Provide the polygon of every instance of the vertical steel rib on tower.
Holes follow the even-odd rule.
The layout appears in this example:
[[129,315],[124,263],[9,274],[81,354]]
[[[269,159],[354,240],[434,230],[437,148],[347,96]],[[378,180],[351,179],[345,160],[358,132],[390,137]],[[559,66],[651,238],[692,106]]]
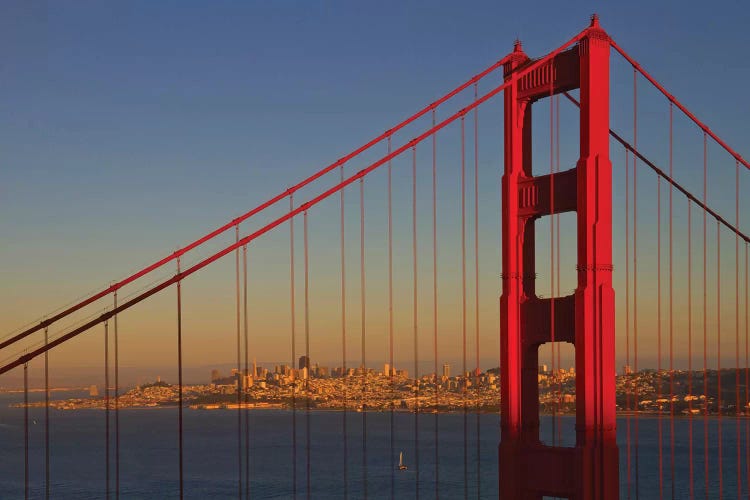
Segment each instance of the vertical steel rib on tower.
[[[585,500],[618,498],[618,454],[615,431],[614,298],[612,283],[612,185],[609,152],[609,38],[593,15],[590,26],[578,45],[554,57],[552,62],[518,77],[516,70],[532,62],[517,41],[503,74],[511,84],[505,91],[505,169],[502,181],[502,219],[501,374],[501,440],[499,448],[500,498],[505,499],[540,499],[545,495]],[[539,440],[538,353],[540,346],[549,340],[554,324],[555,341],[572,343],[576,348],[576,447],[546,446]],[[532,176],[532,104],[540,99],[580,87],[580,158],[574,169],[541,176]],[[544,216],[573,211],[577,213],[577,257],[578,287],[573,295],[551,299],[538,298],[535,289],[535,221]]]

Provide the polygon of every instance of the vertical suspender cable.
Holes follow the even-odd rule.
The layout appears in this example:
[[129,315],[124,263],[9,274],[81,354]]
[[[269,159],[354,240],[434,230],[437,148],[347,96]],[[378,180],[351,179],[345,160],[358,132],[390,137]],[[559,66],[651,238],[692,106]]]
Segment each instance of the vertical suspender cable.
[[[739,261],[739,235],[735,234],[735,239],[735,418],[736,438],[737,498],[741,498],[742,486],[741,434],[740,417],[741,406],[740,395],[740,370],[739,353],[740,349],[739,332],[740,328],[739,309],[739,294],[740,296],[739,281],[740,268]],[[740,220],[739,211],[739,162],[736,160],[735,185],[735,226],[739,232],[739,224]]]
[[[500,222],[496,227],[497,245],[500,250],[495,256],[496,260],[501,262],[502,256],[503,229],[502,215],[500,218]],[[502,332],[502,300],[500,294],[498,295],[496,306],[497,306],[497,313],[498,327],[497,334],[499,339]],[[498,185],[496,193],[498,194],[499,205],[496,207],[497,213],[503,213],[503,189],[501,185]],[[499,411],[495,413],[497,420],[497,428],[502,428],[503,418],[501,412]],[[498,365],[500,365],[502,357],[502,349],[501,345],[496,353]],[[510,278],[501,273],[501,281]]]
[[[348,441],[347,418],[348,378],[346,356],[346,300],[345,245],[345,205],[344,188],[340,192],[340,206],[341,258],[341,324],[342,346],[342,371],[341,376],[343,379],[343,407],[342,422],[343,446],[344,496],[345,500],[348,499]],[[340,168],[340,178],[342,182],[344,178],[344,168],[342,164]]]
[[[436,169],[436,134],[432,134],[432,141],[432,221],[433,265],[433,351],[435,378],[435,402],[436,410],[434,415],[435,419],[434,439],[435,443],[435,499],[439,498],[439,411],[437,411],[439,404],[438,358],[438,351],[437,338],[438,326],[437,317],[438,313],[437,292],[437,222]],[[436,117],[434,108],[432,111],[432,124],[434,128]]]
[[[661,177],[657,176],[657,372],[658,376],[657,381],[657,400],[661,400],[663,395],[662,372],[662,318],[661,314],[662,308],[662,302],[661,297],[662,293],[661,280]],[[659,482],[659,498],[663,499],[663,422],[661,406],[661,402],[658,403],[659,412],[657,416],[658,438],[658,460]]]
[[467,334],[466,281],[466,214],[465,189],[465,117],[461,116],[461,178],[460,182],[461,196],[461,261],[462,283],[462,375],[461,373],[462,387],[463,423],[463,457],[464,479],[464,498],[468,498],[468,451],[467,398],[467,361],[466,338]]
[[[119,500],[120,490],[120,446],[119,423],[119,347],[118,324],[118,318],[116,313],[113,317],[114,325],[114,390],[114,407],[115,413],[114,417],[115,437],[115,448],[114,452],[115,458],[115,499]],[[118,294],[116,290],[113,295],[113,306],[116,311]]]
[[[235,324],[236,328],[236,346],[237,390],[237,456],[238,478],[238,498],[242,499],[243,486],[242,488],[243,468],[242,443],[242,410],[241,406],[244,384],[244,380],[241,373],[241,316],[240,293],[240,250],[238,246],[235,252],[235,286],[236,316]],[[235,225],[235,242],[239,241],[239,225]]]
[[105,498],[109,499],[110,495],[110,412],[109,389],[109,334],[108,321],[104,321],[104,369],[105,373],[104,380],[105,418]]
[[[674,376],[673,333],[673,186],[671,182],[669,184],[669,356],[670,390],[670,474],[671,498],[674,500],[675,496],[675,441],[674,434],[675,430],[674,423]],[[670,101],[669,155],[669,172],[670,182],[673,178],[673,105]]]
[[721,275],[721,253],[720,230],[720,223],[717,219],[716,224],[717,231],[716,234],[717,247],[716,280],[717,294],[716,298],[717,314],[717,411],[718,441],[718,448],[717,452],[719,469],[718,473],[719,477],[719,498],[723,497],[723,448],[722,443],[723,439],[722,430],[722,397],[721,393],[722,387],[721,380],[722,376],[721,371]]
[[[395,499],[395,442],[394,425],[395,413],[394,402],[395,388],[393,374],[394,370],[393,347],[394,322],[393,315],[393,231],[392,208],[392,161],[389,159],[387,170],[387,206],[388,240],[388,305],[389,369],[386,375],[389,379],[390,397],[390,413],[389,417],[390,430],[389,435],[390,439],[391,475],[390,488],[391,498]],[[391,136],[386,142],[389,156],[391,152]],[[433,111],[433,122],[434,120],[434,109]]]
[[[634,347],[634,371],[637,375],[639,370],[638,363],[638,289],[637,270],[638,270],[637,249],[637,155],[633,154],[633,325]],[[635,495],[638,500],[640,491],[639,486],[639,418],[638,384],[634,386],[635,423],[634,436],[635,460]],[[637,152],[637,71],[633,68],[633,142],[634,148]]]
[[[243,302],[244,356],[244,369],[243,374],[244,380],[248,382],[249,367],[248,310],[248,265],[247,244],[242,247],[243,253]],[[244,408],[245,458],[245,498],[250,499],[250,456],[249,449],[250,445],[249,436],[249,419],[248,406],[249,396],[248,392],[249,384],[245,382],[243,391],[244,399],[243,404]],[[254,364],[252,376],[253,382],[257,375]]]
[[[391,480],[390,488],[391,498],[395,499],[395,427],[394,423],[395,415],[394,399],[395,391],[395,382],[393,376],[395,370],[394,363],[394,329],[393,306],[393,228],[392,205],[392,161],[388,160],[387,175],[387,197],[388,239],[388,325],[389,347],[389,369],[387,375],[389,379],[390,395],[390,434]],[[391,141],[391,136],[387,141],[387,149],[389,156],[392,150]],[[433,111],[433,122],[434,120],[434,109]]]
[[[479,309],[480,305],[479,284],[479,200],[478,175],[479,171],[478,160],[478,107],[474,107],[474,226],[475,232],[474,236],[475,284],[475,382],[475,390],[479,391],[480,358],[480,336]],[[481,498],[481,443],[480,420],[480,403],[478,399],[477,403],[476,422],[476,436],[477,498]],[[474,100],[478,100],[478,84],[474,84]]]
[[[393,398],[395,394],[394,386],[393,373],[394,369],[393,364],[393,195],[392,162],[388,159],[388,371],[387,375],[390,388],[390,427],[391,449],[391,498],[396,498],[396,447],[394,431],[395,407],[394,409]],[[388,136],[388,154],[391,155],[391,138]],[[432,113],[434,123],[435,117],[435,109]]]
[[[630,165],[629,150],[625,148],[625,202],[626,206],[625,211],[626,247],[625,271],[626,277],[625,283],[626,293],[626,313],[625,322],[626,326],[625,330],[626,334],[626,366],[630,368],[630,209],[629,205],[630,201],[630,195],[629,191],[630,181]],[[630,500],[631,496],[631,418],[630,413],[632,410],[632,387],[631,378],[628,373],[622,373],[626,378],[626,406],[628,413],[626,416],[626,435],[627,479],[626,483],[627,499]]]
[[305,347],[306,371],[305,375],[306,409],[305,421],[306,427],[306,495],[307,499],[311,499],[311,439],[310,434],[311,430],[310,419],[310,380],[311,376],[310,353],[309,298],[309,260],[308,237],[308,212],[304,210],[303,217],[304,266],[304,304],[305,308],[304,312],[305,318]]
[[28,363],[24,363],[23,381],[24,385],[24,499],[29,500],[29,437],[28,410],[29,406],[28,395]]
[[689,462],[689,496],[690,500],[694,500],[694,464],[693,429],[693,367],[692,344],[693,346],[692,331],[693,324],[692,317],[692,202],[688,198],[688,234],[687,239],[688,243],[687,254],[688,254],[687,295],[688,335],[688,393],[691,397],[688,403],[688,408],[690,415],[688,422],[689,431],[688,436]]
[[[297,439],[296,416],[296,399],[297,377],[295,376],[296,356],[296,324],[295,317],[296,313],[295,300],[295,270],[294,259],[295,255],[294,246],[294,219],[290,217],[290,290],[291,324],[291,352],[292,358],[291,362],[292,394],[292,454],[293,472],[292,485],[293,497],[297,499]],[[289,200],[290,212],[294,210],[293,194],[290,194]]]
[[177,284],[177,312],[178,368],[178,427],[179,449],[179,482],[180,500],[184,497],[183,474],[183,381],[182,358],[182,335],[181,294],[180,263],[180,257],[176,259],[178,279]]
[[363,493],[365,500],[368,495],[368,475],[367,452],[367,413],[366,409],[367,397],[367,378],[366,355],[366,283],[365,260],[365,217],[364,194],[364,177],[361,177],[359,185],[360,197],[360,264],[361,334],[361,366],[362,382],[361,395],[362,417],[362,471]]
[[[703,209],[703,360],[704,404],[703,421],[704,419],[704,485],[706,498],[708,498],[709,488],[709,472],[708,468],[709,460],[708,446],[709,442],[708,433],[708,390],[707,367],[707,281],[707,273],[706,269],[707,265],[707,234],[706,211]],[[707,146],[706,135],[704,131],[703,139],[704,148],[703,177],[703,203],[705,207],[707,199]]]
[[[49,500],[50,494],[50,459],[49,436],[49,404],[50,398],[48,352],[46,350],[44,359],[45,373],[45,499]],[[45,327],[44,332],[44,337],[45,347],[48,343],[48,327]]]
[[415,498],[419,499],[420,494],[419,473],[419,388],[418,361],[418,279],[417,256],[417,222],[416,199],[416,145],[412,149],[412,223],[413,277],[413,338],[414,360],[414,389],[415,393],[414,416],[414,440],[416,473],[415,490]]

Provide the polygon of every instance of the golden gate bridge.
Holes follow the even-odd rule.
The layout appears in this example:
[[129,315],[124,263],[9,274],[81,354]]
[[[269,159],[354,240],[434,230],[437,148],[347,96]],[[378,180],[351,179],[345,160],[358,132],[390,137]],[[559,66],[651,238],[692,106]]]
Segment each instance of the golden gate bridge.
[[[433,457],[420,456],[421,391],[433,383],[435,402],[440,403],[439,364],[447,349],[438,324],[458,310],[453,334],[463,378],[459,390],[463,400],[463,493],[495,492],[503,499],[555,497],[588,499],[676,497],[739,498],[750,495],[750,381],[748,337],[748,238],[742,211],[742,186],[750,165],[654,78],[603,29],[594,15],[588,27],[545,56],[530,59],[517,40],[511,53],[397,125],[262,204],[148,266],[1,339],[0,375],[22,369],[24,382],[23,453],[17,456],[26,498],[31,492],[30,433],[41,432],[29,422],[29,367],[44,371],[44,494],[50,496],[50,421],[49,357],[60,347],[96,327],[104,342],[105,434],[101,442],[106,465],[101,492],[108,497],[120,495],[119,321],[132,308],[160,294],[172,293],[176,309],[177,406],[175,475],[180,498],[191,493],[186,488],[183,371],[184,290],[194,274],[232,256],[237,370],[249,375],[254,315],[248,312],[249,290],[274,288],[248,277],[248,253],[265,238],[288,238],[288,266],[287,313],[291,363],[303,355],[309,364],[316,339],[311,324],[315,254],[309,250],[315,227],[335,232],[336,239],[325,238],[325,254],[338,256],[338,264],[320,264],[328,281],[338,284],[323,293],[340,314],[338,357],[344,373],[355,365],[345,396],[361,402],[361,489],[350,494],[350,440],[345,406],[340,434],[344,453],[326,460],[341,460],[341,496],[396,496],[395,404],[390,404],[390,474],[381,484],[368,477],[368,360],[377,359],[385,339],[388,381],[396,385],[395,365],[412,354],[414,417],[413,498],[441,496],[438,413],[434,413]],[[483,351],[479,325],[490,315],[500,351],[492,355],[500,369],[500,438],[497,458],[498,484],[482,485],[480,454],[475,467],[470,461],[470,417],[476,412],[476,436],[479,441],[479,409],[469,407],[467,394],[477,387]],[[290,449],[293,466],[288,496],[314,496],[310,375],[292,372]],[[562,366],[561,344],[572,346],[575,371],[575,426],[562,424],[562,385],[555,390],[550,440],[540,436],[539,366],[547,351],[554,371]],[[480,257],[480,147],[491,140],[480,132],[480,125],[503,131],[502,158],[488,154],[495,169],[504,166],[498,206],[483,209],[502,231],[495,249]],[[249,452],[260,429],[248,426],[249,391],[237,390],[237,497],[253,496]],[[645,390],[637,376],[626,377],[624,389],[616,387],[616,352],[624,350],[627,368],[640,372],[645,354],[656,358],[658,412],[644,413]],[[609,117],[614,64],[621,64],[630,88],[632,130],[614,130]],[[660,138],[639,136],[643,92],[658,94],[665,110]],[[655,439],[658,445],[657,478],[646,486],[638,456],[644,441]],[[579,137],[573,165],[561,169],[561,152],[573,147],[561,140],[561,116],[564,133]],[[447,165],[454,199],[446,201],[438,189],[438,166]],[[708,189],[730,170],[734,187],[711,200]],[[503,96],[503,123],[488,124],[479,111],[498,105]],[[502,274],[488,276],[484,262],[501,254]],[[678,375],[678,352],[687,351],[687,388]],[[385,317],[384,335],[373,340],[372,316]],[[448,306],[438,294],[442,280],[455,286]],[[367,213],[366,191],[376,191],[381,208]],[[439,259],[445,245],[455,249],[458,258],[449,266]],[[657,418],[657,436],[645,436],[643,418]],[[536,140],[549,147],[542,162],[531,155]],[[686,445],[676,441],[675,426],[687,421]],[[420,480],[420,469],[435,468],[429,490]],[[377,217],[380,237],[373,243],[366,225]],[[372,298],[370,279],[382,285],[382,297]],[[366,260],[375,254],[383,267],[374,273]],[[688,417],[674,407],[687,394]],[[575,242],[575,253],[561,249],[561,240]],[[687,130],[687,139],[676,138],[675,123]],[[481,308],[481,297],[495,305],[490,314]],[[359,342],[359,356],[351,356],[352,342]],[[667,153],[652,150],[654,143],[666,145]],[[83,318],[70,327],[61,324],[73,317]],[[454,212],[444,221],[441,204]],[[723,386],[729,369],[734,387]],[[565,223],[565,213],[575,214],[574,224]],[[572,267],[575,257],[575,279],[564,276]],[[561,293],[570,280],[573,293]],[[532,108],[543,118],[532,121]]]

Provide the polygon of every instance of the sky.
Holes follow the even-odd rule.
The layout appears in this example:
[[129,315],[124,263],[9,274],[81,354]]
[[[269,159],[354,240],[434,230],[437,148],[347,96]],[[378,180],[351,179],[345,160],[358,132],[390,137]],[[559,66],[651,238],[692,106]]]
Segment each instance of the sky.
[[[583,29],[594,11],[609,34],[726,142],[750,157],[750,100],[747,96],[750,9],[742,2],[524,2],[188,2],[5,2],[0,5],[0,152],[0,337],[152,262],[248,210],[354,149],[503,57],[518,37],[529,56],[543,55]],[[496,366],[499,239],[498,184],[502,167],[501,99],[480,110],[480,281],[477,301],[473,290],[473,157],[469,154],[468,290],[470,360],[475,349],[474,305],[479,302],[481,366]],[[288,228],[280,228],[249,249],[251,356],[268,363],[291,361]],[[230,257],[185,282],[186,363],[198,368],[231,364],[236,356],[235,260]],[[461,312],[458,178],[458,129],[455,125],[439,137],[440,360],[460,365]],[[330,365],[341,360],[338,205],[333,199],[310,216],[312,357]],[[386,223],[383,212],[385,176],[367,183],[367,339],[369,363],[387,360]],[[175,293],[167,292],[120,319],[123,365],[171,374],[163,360],[174,357]],[[394,161],[396,309],[396,360],[405,367],[412,363],[410,208],[410,157]],[[418,149],[419,181],[420,356],[431,363],[432,320],[429,146]],[[346,191],[346,233],[349,363],[360,363],[358,192],[356,186]],[[665,134],[668,106],[640,81],[639,143],[666,166]],[[695,191],[701,190],[702,138],[683,118],[674,128],[681,141],[675,152],[675,176]],[[711,175],[708,197],[731,221],[734,216],[734,162],[710,145]],[[612,53],[612,127],[632,138],[632,74]],[[734,240],[725,234],[721,240],[724,262],[721,294],[728,307],[707,322],[723,319],[725,352],[734,344]],[[101,366],[101,327],[52,356],[61,369]],[[654,239],[643,238],[642,318],[655,319]],[[296,356],[304,351],[302,220],[296,222]],[[682,305],[675,329],[685,338],[685,244],[675,252],[676,285]],[[655,231],[655,179],[641,188],[640,228]],[[623,278],[618,274],[618,365],[625,363]],[[576,161],[576,128],[563,126],[562,162]],[[623,203],[622,151],[613,149],[615,204]],[[549,137],[548,110],[542,103],[534,132]],[[549,147],[542,138],[534,150],[544,169],[549,167]],[[655,345],[643,340],[642,363],[655,367]],[[571,292],[576,274],[571,263],[563,272],[563,292]],[[679,200],[674,206],[684,240],[686,204]],[[571,246],[572,219],[563,217],[563,247]],[[361,168],[386,152],[382,144],[354,168]],[[299,196],[315,195],[333,182],[328,177]],[[750,192],[750,174],[741,172],[740,193]],[[543,226],[537,244],[549,247],[547,226]],[[624,230],[624,215],[615,213],[615,232]],[[616,235],[615,262],[625,258]],[[235,237],[230,233],[211,248],[218,249]],[[497,75],[479,91],[490,91],[499,81]],[[641,330],[654,338],[653,326]],[[739,212],[750,215],[745,201]],[[710,263],[717,252],[709,245]],[[710,326],[712,343],[718,328]],[[467,119],[468,138],[474,125]]]

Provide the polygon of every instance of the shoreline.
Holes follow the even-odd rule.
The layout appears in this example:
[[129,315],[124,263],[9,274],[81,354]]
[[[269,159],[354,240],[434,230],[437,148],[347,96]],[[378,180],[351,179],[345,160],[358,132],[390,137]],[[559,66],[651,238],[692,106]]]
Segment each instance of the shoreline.
[[[251,411],[266,411],[273,410],[291,412],[295,410],[291,406],[281,403],[240,404],[234,403],[210,403],[197,405],[185,405],[184,408],[196,411],[234,411],[240,409]],[[318,408],[310,407],[309,412],[354,413],[391,413],[390,409],[362,409],[338,407],[334,408]],[[746,414],[737,415],[733,414],[712,414],[708,415],[700,414],[687,415],[683,414],[676,414],[672,417],[679,419],[701,419],[706,418],[715,419],[722,418],[749,419],[750,415]],[[670,413],[623,411],[617,411],[615,416],[627,418],[671,418]],[[394,408],[393,413],[414,414],[463,414],[465,409],[443,410],[426,409],[416,412],[412,409]],[[156,410],[177,409],[177,404],[158,404],[156,405],[146,405],[120,406],[118,410]],[[86,406],[66,408],[61,408],[50,405],[51,409],[60,411],[107,410],[106,406]],[[499,416],[498,410],[467,408],[465,413],[474,415],[481,414],[494,414]],[[540,416],[551,417],[575,417],[575,412],[565,413],[556,413],[542,412]],[[23,409],[25,405],[21,403],[16,403],[7,406],[11,408]],[[45,404],[29,403],[28,408],[44,408]],[[307,407],[296,408],[298,413],[307,412]],[[109,410],[114,410],[114,405],[110,405]]]

